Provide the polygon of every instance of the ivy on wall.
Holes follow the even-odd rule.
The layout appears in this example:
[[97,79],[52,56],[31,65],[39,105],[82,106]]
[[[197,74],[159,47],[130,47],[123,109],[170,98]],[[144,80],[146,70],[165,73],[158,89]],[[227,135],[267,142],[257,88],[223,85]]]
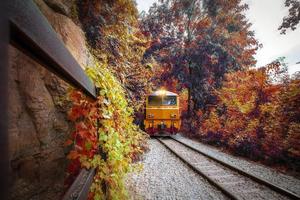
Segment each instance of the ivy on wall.
[[147,137],[137,126],[133,124],[133,109],[129,107],[125,95],[124,90],[119,82],[108,69],[107,66],[96,64],[96,66],[86,68],[87,74],[91,77],[95,84],[100,90],[100,94],[96,102],[90,100],[83,96],[81,92],[73,90],[70,96],[73,102],[73,106],[69,113],[69,119],[75,123],[75,129],[70,138],[65,145],[73,145],[73,149],[69,153],[68,157],[71,161],[68,170],[70,177],[76,176],[80,168],[96,168],[96,175],[91,188],[90,199],[101,199],[105,198],[114,199],[123,199],[127,196],[123,181],[125,174],[132,169],[131,164],[134,158],[139,154],[143,152],[141,148]]

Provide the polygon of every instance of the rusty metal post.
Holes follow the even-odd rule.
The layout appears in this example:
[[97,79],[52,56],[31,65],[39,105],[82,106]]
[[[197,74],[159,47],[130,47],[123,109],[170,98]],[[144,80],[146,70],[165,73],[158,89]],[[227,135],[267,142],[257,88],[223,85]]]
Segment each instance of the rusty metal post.
[[9,30],[8,21],[7,17],[6,8],[6,0],[0,2],[0,39],[1,37],[0,44],[0,113],[0,150],[1,154],[0,165],[0,199],[8,199],[8,179],[9,179],[8,175],[9,171],[8,144],[8,52]]

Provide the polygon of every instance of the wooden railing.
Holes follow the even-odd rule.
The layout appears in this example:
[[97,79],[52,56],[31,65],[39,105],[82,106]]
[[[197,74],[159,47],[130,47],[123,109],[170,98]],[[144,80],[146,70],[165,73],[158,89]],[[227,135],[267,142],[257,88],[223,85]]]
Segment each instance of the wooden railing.
[[[82,90],[85,94],[95,99],[97,98],[96,87],[86,74],[65,46],[42,13],[32,0],[10,0],[8,4],[8,16],[10,32],[9,31],[10,39],[9,43],[21,51],[64,80],[68,83],[77,88]],[[63,198],[65,200],[86,200],[95,172],[94,170],[88,170],[82,169],[82,170]]]

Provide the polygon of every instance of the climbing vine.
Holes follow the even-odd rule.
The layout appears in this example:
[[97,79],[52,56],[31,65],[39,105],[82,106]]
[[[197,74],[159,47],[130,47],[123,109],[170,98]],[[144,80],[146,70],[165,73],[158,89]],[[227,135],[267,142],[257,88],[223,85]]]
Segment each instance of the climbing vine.
[[135,157],[142,152],[141,145],[145,142],[146,136],[137,126],[133,124],[133,109],[128,106],[124,91],[120,83],[107,68],[106,64],[97,64],[86,69],[87,74],[91,77],[95,84],[99,89],[99,96],[95,102],[85,98],[81,92],[77,91],[73,91],[70,96],[73,102],[73,106],[70,111],[69,118],[76,124],[75,129],[66,145],[73,145],[73,149],[69,153],[68,157],[71,161],[69,165],[69,171],[70,175],[75,175],[80,168],[96,168],[96,174],[91,188],[90,199],[101,199],[105,198],[114,199],[122,199],[126,198],[126,192],[123,180],[124,176],[132,169],[131,164]]

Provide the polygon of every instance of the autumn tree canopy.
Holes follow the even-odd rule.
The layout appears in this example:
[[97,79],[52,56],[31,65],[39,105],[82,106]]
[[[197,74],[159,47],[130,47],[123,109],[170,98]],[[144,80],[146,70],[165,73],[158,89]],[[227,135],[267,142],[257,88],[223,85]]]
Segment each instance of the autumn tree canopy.
[[255,60],[253,56],[259,44],[254,37],[254,33],[249,28],[250,24],[245,17],[244,12],[248,7],[239,0],[228,1],[214,0],[170,0],[168,1],[162,1],[158,4],[154,4],[149,10],[149,14],[142,16],[142,29],[145,34],[151,36],[152,40],[151,45],[146,52],[145,57],[154,57],[161,65],[162,69],[158,81],[158,85],[165,85],[172,88],[171,83],[177,83],[175,89],[180,90],[184,88],[188,89],[189,114],[193,111],[200,109],[205,109],[207,104],[211,104],[216,100],[211,92],[215,88],[220,87],[225,73],[241,69],[245,69],[255,64]]

